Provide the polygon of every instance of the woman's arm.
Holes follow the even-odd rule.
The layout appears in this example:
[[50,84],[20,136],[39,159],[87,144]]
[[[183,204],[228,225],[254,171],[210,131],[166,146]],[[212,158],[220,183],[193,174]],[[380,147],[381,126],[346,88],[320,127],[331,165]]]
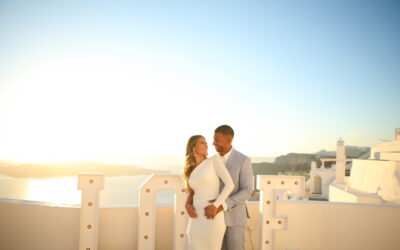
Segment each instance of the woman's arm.
[[217,174],[224,184],[224,187],[221,192],[217,198],[213,203],[214,206],[218,208],[223,202],[227,199],[234,188],[234,184],[232,179],[228,171],[220,158],[214,156],[214,160],[213,164]]
[[185,206],[187,212],[189,216],[189,217],[193,218],[197,218],[197,215],[196,210],[193,205],[193,197],[194,193],[192,189],[189,189],[189,194],[186,201]]
[[221,204],[226,200],[234,188],[234,184],[232,179],[228,171],[220,158],[214,157],[213,161],[213,165],[216,172],[218,176],[224,183],[224,187],[223,189],[215,201],[209,201],[213,203],[212,204],[204,208],[204,215],[209,219],[213,219],[218,212],[223,210]]

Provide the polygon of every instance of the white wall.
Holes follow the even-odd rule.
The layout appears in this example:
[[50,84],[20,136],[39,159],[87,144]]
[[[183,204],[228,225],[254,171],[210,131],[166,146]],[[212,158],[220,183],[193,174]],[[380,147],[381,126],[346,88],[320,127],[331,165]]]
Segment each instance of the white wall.
[[276,231],[277,249],[326,250],[389,250],[400,249],[400,239],[398,235],[400,231],[400,207],[387,207],[372,205],[348,204],[344,203],[291,201],[292,202],[283,202],[278,205],[278,213],[284,214],[288,214],[288,230]]
[[353,164],[349,180],[348,187],[367,193],[377,193],[383,200],[388,201],[396,202],[400,203],[400,162],[394,161],[361,160],[353,160]]
[[[277,206],[277,214],[288,214],[288,230],[276,231],[277,249],[296,248],[304,250],[378,250],[387,250],[400,249],[400,239],[397,234],[400,230],[400,207],[336,203],[328,202],[293,201],[280,201]],[[69,250],[78,248],[79,208],[53,207],[33,205],[25,205],[0,202],[0,249],[15,250],[40,250]],[[99,250],[131,250],[136,249],[137,235],[138,207],[129,207],[125,208],[100,208]],[[172,249],[172,240],[169,236],[172,231],[172,207],[157,207],[156,249]],[[246,249],[258,249],[258,222],[259,204],[256,202],[249,205],[251,218],[246,229]]]
[[56,207],[16,204],[0,203],[0,249],[9,250],[60,250],[67,250],[78,249],[79,237],[79,225],[80,211],[78,208]]
[[332,202],[343,202],[356,203],[358,202],[357,195],[351,193],[344,190],[345,188],[343,184],[342,186],[344,187],[340,187],[336,185],[330,185],[329,188],[329,201]]

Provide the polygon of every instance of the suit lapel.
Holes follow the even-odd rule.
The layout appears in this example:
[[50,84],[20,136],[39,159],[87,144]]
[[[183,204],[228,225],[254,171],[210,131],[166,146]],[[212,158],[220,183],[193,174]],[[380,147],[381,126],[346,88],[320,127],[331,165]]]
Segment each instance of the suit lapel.
[[236,152],[234,148],[232,148],[232,150],[231,154],[228,159],[226,163],[226,165],[227,169],[231,169],[231,167],[234,161],[235,154]]

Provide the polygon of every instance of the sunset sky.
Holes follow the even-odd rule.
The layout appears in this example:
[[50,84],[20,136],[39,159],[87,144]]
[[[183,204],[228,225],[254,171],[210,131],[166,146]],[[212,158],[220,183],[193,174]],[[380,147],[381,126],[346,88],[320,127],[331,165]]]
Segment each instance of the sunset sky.
[[234,145],[237,149],[250,156],[275,156],[292,152],[312,153],[322,149],[333,150],[340,136],[349,145],[374,146],[379,139],[393,139],[395,128],[400,126],[400,1],[323,1],[69,1],[11,1],[0,0],[0,159],[27,162],[39,162],[87,160],[124,162],[135,156],[150,155],[183,156],[187,139],[194,134],[204,134],[210,146],[210,154],[215,152],[212,146],[213,131],[218,125],[229,124],[236,130]]

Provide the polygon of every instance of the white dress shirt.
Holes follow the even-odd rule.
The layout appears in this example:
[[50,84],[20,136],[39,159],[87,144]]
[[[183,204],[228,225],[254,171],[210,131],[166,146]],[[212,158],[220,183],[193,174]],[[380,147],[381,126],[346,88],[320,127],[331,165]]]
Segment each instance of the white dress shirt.
[[226,164],[232,152],[233,147],[233,145],[228,153],[227,153],[223,156],[221,156],[218,152],[218,156],[223,159],[224,164]]

